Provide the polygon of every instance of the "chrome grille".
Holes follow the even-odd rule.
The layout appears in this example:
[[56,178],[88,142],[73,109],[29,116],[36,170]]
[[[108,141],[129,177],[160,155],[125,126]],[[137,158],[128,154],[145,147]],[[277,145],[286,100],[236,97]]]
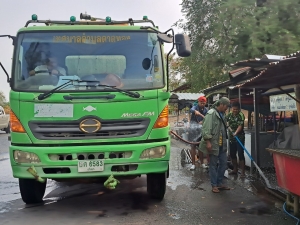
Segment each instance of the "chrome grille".
[[92,138],[101,139],[118,138],[142,136],[145,132],[150,122],[150,118],[137,119],[115,120],[104,120],[97,118],[101,123],[102,127],[99,131],[90,134],[82,132],[79,127],[81,121],[87,118],[83,118],[75,121],[30,121],[29,126],[33,134],[37,139],[44,140],[67,140],[90,139],[94,139]]

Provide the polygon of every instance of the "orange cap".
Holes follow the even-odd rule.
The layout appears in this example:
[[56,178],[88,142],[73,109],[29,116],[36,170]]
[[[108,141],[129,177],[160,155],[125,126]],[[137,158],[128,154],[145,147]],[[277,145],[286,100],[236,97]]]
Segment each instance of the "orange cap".
[[206,102],[207,100],[205,96],[202,96],[198,98],[198,101],[201,102]]

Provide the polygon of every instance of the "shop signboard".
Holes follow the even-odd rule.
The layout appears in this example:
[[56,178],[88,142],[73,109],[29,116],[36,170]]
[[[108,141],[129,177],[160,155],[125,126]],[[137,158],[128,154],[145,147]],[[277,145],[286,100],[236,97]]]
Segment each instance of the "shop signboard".
[[[270,96],[270,110],[271,112],[286,111],[297,111],[296,105],[296,101],[292,98],[289,96],[285,94],[282,94],[278,95],[274,95]],[[295,93],[290,93],[291,96],[295,97]]]

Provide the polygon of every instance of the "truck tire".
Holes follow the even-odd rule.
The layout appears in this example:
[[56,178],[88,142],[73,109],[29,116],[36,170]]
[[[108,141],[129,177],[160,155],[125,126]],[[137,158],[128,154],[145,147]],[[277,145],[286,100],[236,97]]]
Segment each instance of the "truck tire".
[[153,174],[147,174],[147,191],[151,198],[153,199],[160,200],[160,201],[163,200],[166,190],[166,173],[157,173]]
[[47,182],[46,181],[43,183],[37,181],[33,179],[23,179],[19,178],[19,187],[22,199],[26,204],[33,204],[43,202],[43,197],[45,193],[46,187]]
[[5,131],[6,133],[10,133],[10,126],[9,124],[7,128],[5,128]]

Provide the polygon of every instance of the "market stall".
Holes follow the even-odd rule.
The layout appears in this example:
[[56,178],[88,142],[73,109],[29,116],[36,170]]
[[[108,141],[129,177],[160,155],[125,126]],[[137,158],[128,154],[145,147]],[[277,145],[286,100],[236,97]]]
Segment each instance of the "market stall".
[[[300,178],[298,172],[300,169],[300,144],[299,133],[300,127],[299,123],[300,113],[300,71],[300,61],[299,52],[285,57],[279,57],[277,61],[272,62],[268,65],[262,66],[263,62],[259,60],[252,60],[257,67],[251,67],[251,59],[235,64],[241,66],[249,66],[254,70],[256,69],[259,73],[254,77],[239,85],[235,88],[249,89],[253,89],[254,98],[254,107],[259,98],[265,94],[269,96],[270,106],[270,110],[274,116],[274,128],[273,133],[276,134],[277,130],[276,127],[277,123],[276,118],[276,113],[280,112],[281,116],[283,111],[285,115],[288,111],[292,111],[296,112],[297,116],[294,120],[294,126],[283,126],[283,130],[278,136],[275,134],[275,141],[265,149],[272,154],[275,167],[278,186],[284,189],[289,193],[287,196],[287,206],[293,209],[295,215],[299,215]],[[261,142],[259,133],[256,129],[255,139],[257,144]],[[273,89],[273,94],[268,92],[271,89]],[[286,116],[284,116],[284,124],[286,121]],[[292,85],[290,89],[286,88],[290,85]],[[254,124],[258,124],[257,120]]]

